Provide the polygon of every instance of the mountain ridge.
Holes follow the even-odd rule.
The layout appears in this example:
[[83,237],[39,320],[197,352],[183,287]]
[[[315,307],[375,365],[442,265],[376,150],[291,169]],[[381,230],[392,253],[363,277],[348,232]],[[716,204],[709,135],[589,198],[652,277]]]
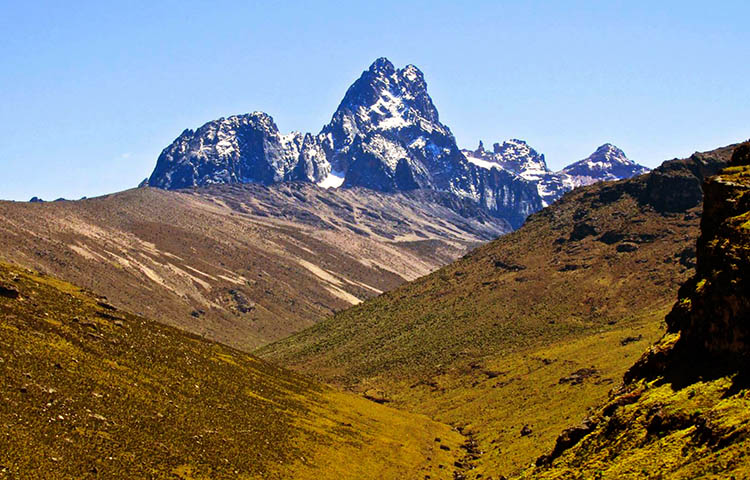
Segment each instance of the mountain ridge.
[[628,159],[622,150],[609,143],[603,144],[585,159],[574,162],[558,171],[553,171],[547,166],[544,154],[540,154],[525,141],[515,138],[499,143],[494,143],[492,153],[485,150],[482,141],[476,150],[461,150],[471,163],[486,169],[499,168],[507,170],[535,184],[543,204],[547,206],[557,200],[565,193],[577,187],[588,185],[601,181],[611,181],[630,178],[647,172],[651,170]]
[[[305,181],[327,187],[364,187],[385,192],[429,189],[448,192],[460,198],[470,199],[486,211],[518,228],[528,215],[551,203],[574,186],[598,180],[610,180],[644,171],[645,166],[638,169],[598,169],[563,177],[548,170],[541,154],[541,164],[532,169],[515,167],[508,162],[496,169],[488,168],[459,148],[449,128],[440,122],[439,113],[428,93],[423,73],[414,64],[398,69],[386,58],[381,56],[348,89],[329,122],[318,134],[300,133],[281,134],[270,116],[261,112],[233,116],[209,122],[195,130],[186,130],[162,152],[147,183],[156,188],[177,189],[219,183],[237,183],[256,182],[267,185],[287,181]],[[540,155],[527,149],[526,154]]]

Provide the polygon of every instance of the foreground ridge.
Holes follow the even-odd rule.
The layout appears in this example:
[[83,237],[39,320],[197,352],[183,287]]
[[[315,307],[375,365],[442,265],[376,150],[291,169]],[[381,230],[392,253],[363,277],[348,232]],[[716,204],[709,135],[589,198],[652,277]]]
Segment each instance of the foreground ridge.
[[120,478],[240,479],[403,478],[453,478],[448,468],[455,460],[461,437],[449,427],[347,394],[343,394],[238,351],[116,309],[104,299],[51,277],[0,263],[0,473],[0,478],[19,479]]

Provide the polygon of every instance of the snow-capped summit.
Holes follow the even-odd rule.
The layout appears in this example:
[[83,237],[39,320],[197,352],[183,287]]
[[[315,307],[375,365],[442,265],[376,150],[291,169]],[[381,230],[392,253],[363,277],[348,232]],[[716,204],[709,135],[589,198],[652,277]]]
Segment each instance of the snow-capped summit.
[[508,172],[499,170],[492,172],[470,163],[461,152],[449,128],[440,122],[438,111],[427,91],[427,84],[421,71],[411,64],[397,70],[386,58],[380,58],[373,63],[348,90],[328,125],[321,132],[322,142],[334,170],[346,173],[344,187],[360,186],[385,191],[398,191],[419,188],[446,191],[477,202],[494,214],[506,218],[515,226],[519,225],[527,215],[541,207],[534,185]]
[[647,170],[627,160],[620,150],[609,144],[602,146],[592,156],[559,172],[550,171],[543,156],[522,140],[514,139],[494,144],[491,152],[486,150],[482,141],[476,150],[460,150],[449,128],[440,122],[438,111],[429,94],[423,73],[414,64],[398,69],[387,58],[377,58],[348,89],[330,121],[319,134],[299,133],[281,134],[270,115],[260,112],[233,116],[209,122],[194,131],[186,130],[161,153],[147,185],[171,189],[222,183],[241,183],[254,182],[268,184],[286,181],[306,181],[326,188],[364,187],[386,192],[420,189],[443,191],[478,204],[488,213],[506,220],[514,227],[520,226],[528,215],[551,203],[573,187],[594,181],[628,177]]
[[[422,161],[438,160],[441,156],[457,154],[458,150],[449,129],[440,123],[438,112],[427,92],[427,86],[421,71],[412,64],[397,70],[387,58],[378,58],[348,90],[328,125],[323,128],[321,135],[334,169],[343,172],[349,172],[352,165],[359,165],[346,177],[345,186],[364,186],[388,191],[428,186],[429,181],[429,169]],[[421,162],[412,161],[416,155]]]
[[636,176],[648,172],[649,169],[630,160],[621,149],[609,143],[599,146],[588,158],[576,162],[564,168],[561,173],[567,175],[569,180],[574,187],[591,184],[600,181],[616,180]]
[[551,171],[547,166],[544,155],[539,153],[524,141],[519,139],[512,139],[499,143],[493,143],[493,152],[488,152],[481,141],[477,150],[461,150],[468,161],[482,168],[489,169],[495,168],[507,170],[536,185],[538,194],[545,206],[550,204],[567,192],[578,186],[586,185],[600,181],[624,179],[647,172],[647,168],[639,165],[628,159],[622,150],[609,143],[602,145],[588,158],[572,164],[558,172]]
[[187,129],[159,155],[155,169],[148,181],[148,185],[162,188],[173,189],[220,183],[245,183],[254,182],[268,184],[291,180],[319,181],[328,175],[330,167],[324,151],[315,137],[297,132],[282,135],[271,117],[262,112],[231,116],[206,123],[195,131]]

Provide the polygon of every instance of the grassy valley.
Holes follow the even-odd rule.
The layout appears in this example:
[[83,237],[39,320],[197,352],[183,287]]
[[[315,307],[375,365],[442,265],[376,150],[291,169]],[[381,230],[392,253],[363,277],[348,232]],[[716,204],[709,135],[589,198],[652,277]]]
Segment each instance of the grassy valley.
[[[43,273],[0,263],[0,363],[2,379],[0,478],[292,478],[441,478],[448,479],[657,477],[665,472],[679,478],[744,473],[747,397],[744,376],[719,366],[745,363],[745,329],[710,326],[701,320],[711,311],[728,320],[747,307],[742,273],[746,259],[746,191],[747,167],[736,165],[708,183],[707,216],[702,216],[702,182],[728,165],[734,146],[675,160],[639,178],[579,188],[530,219],[523,228],[476,249],[448,266],[346,309],[312,327],[250,353],[127,312],[119,303]],[[257,237],[254,248],[271,238],[290,252],[314,252],[313,257],[281,254],[256,267],[298,279],[289,289],[306,299],[299,272],[310,272],[322,286],[372,285],[377,275],[345,263],[354,238],[435,263],[443,261],[434,245],[456,252],[481,230],[480,223],[454,228],[422,217],[421,227],[441,238],[414,241],[401,225],[362,220],[362,210],[345,224],[312,206],[269,214],[262,195],[308,195],[321,190],[293,185],[275,188],[234,186],[175,193],[141,189],[114,195],[118,208],[138,197],[137,210],[165,215],[177,198],[201,217],[235,235],[219,241],[216,229],[203,231],[214,243],[187,256],[187,225],[199,225],[186,211],[165,226],[179,236],[137,225],[131,205],[120,220],[128,248],[118,245],[131,264],[111,278],[112,264],[61,262],[63,246],[81,256],[72,245],[109,259],[120,241],[103,234],[88,241],[38,226],[39,258],[68,272],[101,273],[113,286],[138,270],[148,278],[149,264],[184,273],[200,261],[229,272],[212,276],[246,275],[228,267],[253,259],[228,247]],[[65,221],[84,216],[86,203],[59,202],[42,208],[66,209]],[[24,263],[29,243],[8,244]],[[176,317],[168,322],[190,331],[199,326]],[[354,222],[369,232],[342,235]],[[700,369],[692,368],[691,359],[706,357]],[[328,258],[330,263],[313,264],[304,258]],[[277,285],[288,281],[278,274],[270,276]],[[329,245],[342,248],[337,258]],[[90,202],[114,202],[110,196]],[[305,268],[289,270],[289,261]],[[188,315],[193,322],[209,317]]]
[[601,478],[740,479],[750,476],[750,384],[748,380],[749,330],[745,321],[750,313],[750,288],[746,274],[750,264],[750,145],[732,159],[732,166],[706,183],[706,200],[701,237],[698,243],[697,274],[680,288],[679,299],[667,317],[668,331],[633,367],[626,376],[627,383],[580,425],[569,428],[560,436],[553,451],[537,461],[537,466],[523,473],[523,478],[565,479]]
[[596,2],[578,2],[142,2],[2,2],[1,18],[0,147],[0,480],[750,480],[750,82],[750,2]]
[[512,475],[552,448],[559,431],[587,416],[620,381],[624,372],[663,330],[663,318],[672,306],[678,286],[692,275],[701,208],[701,181],[727,164],[732,148],[728,147],[667,163],[652,173],[634,179],[582,188],[566,195],[561,201],[531,217],[520,230],[479,248],[445,268],[350,309],[303,332],[259,350],[261,356],[407,410],[424,413],[455,426],[476,443],[475,452],[462,463],[465,478]]

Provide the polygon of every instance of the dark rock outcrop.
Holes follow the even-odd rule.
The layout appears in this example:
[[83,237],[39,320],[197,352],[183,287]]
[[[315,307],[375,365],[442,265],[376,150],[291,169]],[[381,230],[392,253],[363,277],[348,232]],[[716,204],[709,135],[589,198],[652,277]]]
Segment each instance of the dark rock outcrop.
[[19,293],[18,290],[12,287],[3,285],[4,284],[0,284],[0,296],[3,297],[8,298],[15,299],[19,297]]
[[[678,300],[666,318],[667,334],[632,366],[625,375],[625,381],[629,383],[641,378],[653,378],[671,372],[684,380],[701,374],[705,370],[746,369],[750,355],[750,283],[746,274],[750,269],[750,170],[747,143],[736,147],[730,161],[721,164],[733,166],[704,181],[704,210],[701,220],[701,234],[697,242],[696,255],[696,274],[679,289]],[[707,162],[702,161],[691,164],[691,171],[705,175]]]
[[536,461],[537,466],[547,465],[557,458],[566,450],[579,442],[584,437],[592,431],[597,424],[593,419],[587,418],[582,424],[565,429],[557,438],[555,446],[552,451],[548,454],[540,456]]
[[741,357],[745,360],[750,354],[750,278],[747,274],[750,270],[750,166],[747,143],[737,149],[730,162],[733,166],[722,173],[707,180],[704,185],[705,197],[700,237],[697,244],[696,276],[680,288],[678,301],[666,319],[669,332],[680,332],[680,337],[675,349],[703,355]]
[[707,153],[696,153],[687,159],[667,161],[649,173],[630,180],[610,183],[600,190],[598,195],[601,202],[610,202],[626,194],[631,196],[644,206],[648,206],[662,213],[684,212],[699,205],[703,199],[702,183],[709,177],[716,174],[728,165],[728,160],[723,153],[723,149]]

